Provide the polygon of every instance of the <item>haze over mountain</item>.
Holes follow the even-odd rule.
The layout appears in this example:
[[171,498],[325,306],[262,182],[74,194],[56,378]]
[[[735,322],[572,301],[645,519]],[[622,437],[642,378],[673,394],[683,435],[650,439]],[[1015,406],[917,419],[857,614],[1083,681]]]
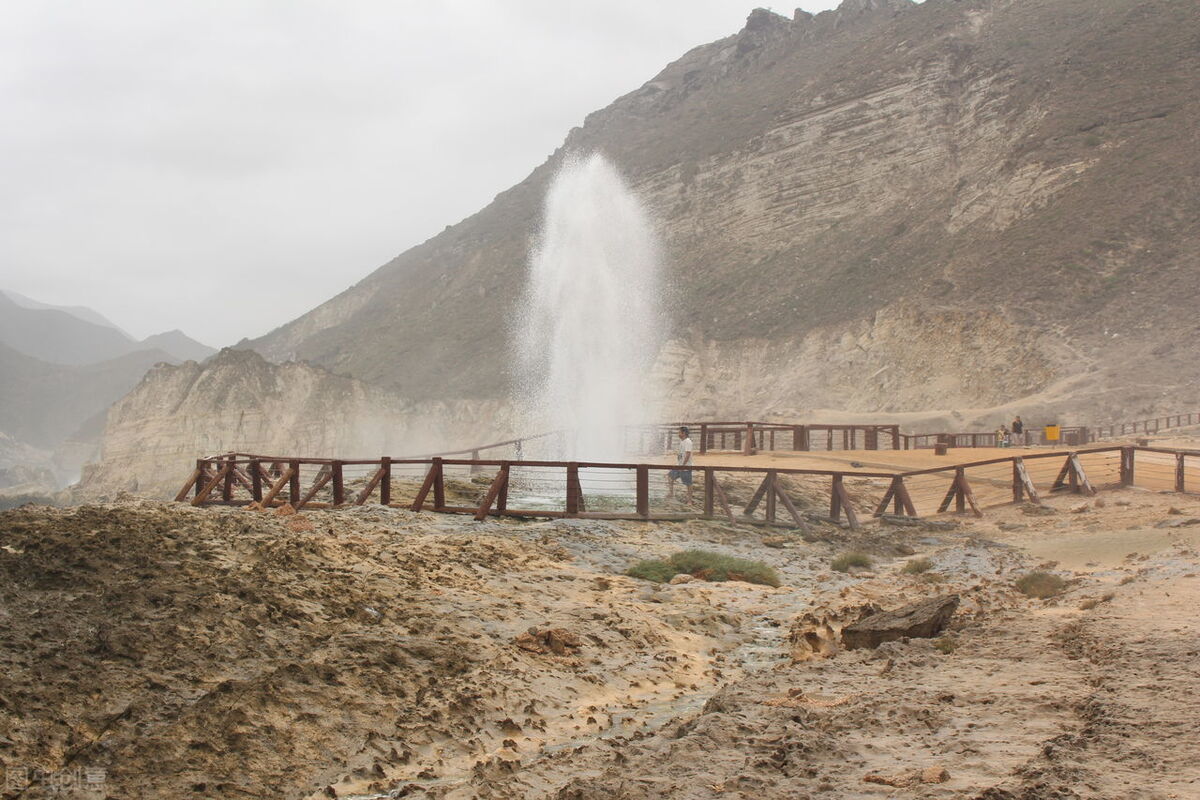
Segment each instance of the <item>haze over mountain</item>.
[[199,343],[177,330],[154,335],[141,341],[135,340],[96,311],[85,307],[59,307],[43,304],[10,292],[0,291],[0,342],[18,351],[51,363],[71,365],[92,364],[142,350],[161,349],[178,360],[203,359],[216,352],[214,348]]
[[[1153,0],[847,0],[835,11],[789,18],[759,9],[736,35],[693,49],[638,88],[588,118],[545,163],[478,213],[404,253],[329,301],[260,339],[240,343],[274,361],[305,360],[403,398],[409,413],[441,420],[452,402],[469,427],[488,410],[501,428],[512,381],[511,319],[518,310],[548,182],[567,154],[602,151],[619,166],[654,216],[666,248],[672,330],[652,375],[668,400],[647,417],[806,418],[951,417],[961,426],[988,426],[1018,410],[1034,424],[1056,420],[1086,422],[1187,406],[1195,392],[1200,366],[1183,343],[1197,330],[1200,154],[1195,135],[1200,117],[1200,4]],[[128,413],[105,434],[114,456],[135,464],[142,445]],[[161,413],[184,400],[170,369],[158,372]],[[192,407],[215,407],[226,394],[198,398],[202,382],[185,384]]]
[[84,307],[56,307],[10,292],[0,290],[0,432],[4,437],[0,453],[0,468],[20,465],[52,470],[60,480],[75,477],[84,461],[94,456],[108,406],[131,390],[153,364],[205,359],[216,351],[175,330],[136,341],[97,311]]
[[119,331],[127,337],[133,339],[130,335],[110,320],[95,310],[84,306],[59,306],[43,303],[13,291],[0,289],[0,296],[6,297],[15,304],[27,309],[40,310],[58,310],[71,315],[81,320]]

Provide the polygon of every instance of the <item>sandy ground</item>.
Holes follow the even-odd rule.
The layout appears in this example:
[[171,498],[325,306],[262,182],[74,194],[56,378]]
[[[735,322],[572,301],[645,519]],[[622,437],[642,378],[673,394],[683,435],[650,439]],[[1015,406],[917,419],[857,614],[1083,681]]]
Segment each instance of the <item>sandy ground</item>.
[[[1053,497],[1048,512],[1013,506],[954,523],[907,528],[874,523],[857,533],[822,523],[788,534],[706,522],[486,521],[371,507],[288,516],[135,501],[69,509],[29,507],[0,514],[0,798],[66,797],[812,798],[1200,798],[1200,642],[1195,615],[1200,593],[1200,500],[1128,488],[1091,499]],[[864,601],[888,608],[943,592],[958,592],[963,602],[942,639],[893,642],[871,651],[840,651],[833,636],[819,658],[796,643],[815,618],[835,629]],[[784,578],[779,589],[740,583],[653,584],[621,575],[634,560],[698,546],[769,562]],[[1039,566],[1068,579],[1065,593],[1049,600],[1028,599],[1013,588],[1014,579]],[[565,631],[561,652],[532,652],[517,643],[529,628]],[[831,571],[830,560],[850,549],[870,552],[875,566],[852,575]],[[892,786],[912,778],[908,770],[944,769],[945,782]],[[902,574],[906,561],[924,555],[934,564],[927,576]]]

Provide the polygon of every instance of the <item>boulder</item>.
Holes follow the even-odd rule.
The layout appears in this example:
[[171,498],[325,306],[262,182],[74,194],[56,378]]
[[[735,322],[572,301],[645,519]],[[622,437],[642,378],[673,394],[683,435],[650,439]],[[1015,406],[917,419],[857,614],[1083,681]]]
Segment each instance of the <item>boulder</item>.
[[883,611],[864,618],[843,628],[841,632],[842,643],[848,649],[873,648],[885,642],[906,638],[930,638],[940,634],[957,608],[960,598],[956,593],[933,598],[889,611]]
[[568,655],[579,649],[583,645],[580,637],[572,632],[559,628],[546,628],[540,629],[532,627],[514,639],[516,646],[530,652],[542,654]]
[[678,585],[693,582],[696,580],[692,575],[685,573],[680,573],[675,575],[669,580],[669,584],[674,585]]

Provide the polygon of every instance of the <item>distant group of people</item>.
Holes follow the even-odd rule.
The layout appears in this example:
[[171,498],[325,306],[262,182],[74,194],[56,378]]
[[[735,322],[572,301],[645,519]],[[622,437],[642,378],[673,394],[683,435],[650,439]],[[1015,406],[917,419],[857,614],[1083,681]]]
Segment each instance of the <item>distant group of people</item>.
[[1002,424],[996,431],[997,446],[1005,448],[1015,446],[1024,446],[1027,444],[1023,421],[1018,414],[1012,422],[1010,427]]

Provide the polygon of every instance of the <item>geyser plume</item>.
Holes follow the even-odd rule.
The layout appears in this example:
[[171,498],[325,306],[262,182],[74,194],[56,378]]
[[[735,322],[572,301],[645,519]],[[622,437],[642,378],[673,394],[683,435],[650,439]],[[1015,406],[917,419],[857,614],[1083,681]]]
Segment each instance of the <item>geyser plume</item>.
[[659,349],[662,328],[660,290],[660,249],[645,209],[610,162],[597,153],[564,161],[546,195],[541,233],[530,257],[529,280],[517,339],[522,370],[516,377],[518,410],[527,433],[565,430],[563,458],[582,460],[619,460],[624,454],[624,427],[650,421],[656,402],[650,390],[649,370]]

